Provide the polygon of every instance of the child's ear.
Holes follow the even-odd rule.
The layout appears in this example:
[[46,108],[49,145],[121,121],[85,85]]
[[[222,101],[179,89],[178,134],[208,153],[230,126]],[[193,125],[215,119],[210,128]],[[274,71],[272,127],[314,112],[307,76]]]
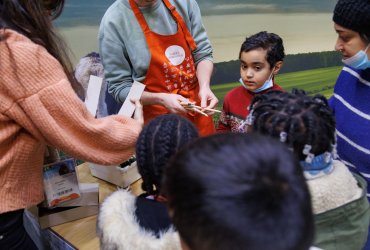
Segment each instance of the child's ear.
[[276,63],[273,70],[273,75],[279,74],[278,73],[279,71],[283,65],[283,61],[280,61],[276,62]]

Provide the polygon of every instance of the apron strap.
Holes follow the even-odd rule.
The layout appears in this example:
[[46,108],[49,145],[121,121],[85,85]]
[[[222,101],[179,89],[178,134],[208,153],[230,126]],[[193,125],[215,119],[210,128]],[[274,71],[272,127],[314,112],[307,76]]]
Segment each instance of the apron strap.
[[[196,48],[196,44],[193,38],[185,24],[182,17],[181,16],[177,11],[175,7],[176,6],[170,5],[172,4],[168,1],[170,0],[162,0],[165,4],[166,6],[171,12],[174,18],[180,26],[185,36],[185,38],[191,50],[194,51]],[[130,0],[132,1],[134,0]]]
[[139,8],[135,2],[134,0],[129,0],[129,5],[130,3],[131,8],[135,15],[144,33],[150,33],[150,29],[144,17]]

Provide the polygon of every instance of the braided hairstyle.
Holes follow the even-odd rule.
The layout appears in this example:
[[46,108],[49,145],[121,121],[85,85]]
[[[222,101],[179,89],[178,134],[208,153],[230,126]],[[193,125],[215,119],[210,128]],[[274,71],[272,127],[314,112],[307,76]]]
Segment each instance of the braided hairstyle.
[[166,115],[159,116],[149,122],[143,129],[139,136],[136,147],[136,157],[138,169],[143,181],[141,188],[149,194],[155,195],[160,193],[163,170],[170,158],[184,145],[199,136],[196,128],[190,121],[185,118],[175,114],[168,114]]
[[[251,103],[250,108],[253,118],[252,130],[278,138],[286,143],[289,147],[293,149],[295,153],[300,160],[304,160],[306,156],[302,152],[306,144],[312,146],[311,153],[315,155],[321,154],[327,151],[331,152],[335,143],[335,122],[332,111],[328,104],[327,99],[321,95],[316,95],[312,97],[306,95],[305,91],[293,89],[292,93],[277,91],[271,91],[263,95],[259,95],[254,98]],[[281,132],[286,132],[286,138],[281,138]]]

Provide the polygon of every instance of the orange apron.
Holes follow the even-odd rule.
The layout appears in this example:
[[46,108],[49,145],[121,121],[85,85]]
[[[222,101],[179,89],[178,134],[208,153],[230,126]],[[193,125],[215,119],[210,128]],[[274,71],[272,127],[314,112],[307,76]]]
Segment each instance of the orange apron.
[[[176,34],[170,35],[161,35],[151,31],[137,4],[133,0],[129,0],[132,9],[143,31],[151,56],[150,62],[145,79],[143,82],[146,86],[146,91],[154,93],[173,93],[178,94],[200,105],[199,90],[199,86],[194,63],[192,56],[191,51],[195,49],[196,45],[192,36],[186,26],[182,18],[173,5],[167,0],[162,0],[171,13],[178,26]],[[187,113],[185,116],[195,124],[199,131],[200,135],[204,136],[215,132],[214,124],[211,116],[209,117],[196,113]],[[169,112],[166,108],[160,105],[145,105],[143,109],[144,113],[144,119],[146,123],[155,117]]]

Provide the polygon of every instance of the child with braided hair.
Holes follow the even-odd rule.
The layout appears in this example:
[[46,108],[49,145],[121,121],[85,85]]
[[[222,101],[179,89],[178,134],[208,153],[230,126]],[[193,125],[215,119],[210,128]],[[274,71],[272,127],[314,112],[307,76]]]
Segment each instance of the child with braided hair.
[[120,190],[114,193],[105,200],[100,210],[97,226],[102,250],[103,249],[180,249],[180,243],[177,232],[173,229],[168,213],[166,205],[166,198],[161,195],[161,182],[163,173],[166,165],[170,158],[183,146],[193,140],[199,137],[196,127],[188,120],[181,116],[173,114],[169,114],[156,117],[145,126],[139,136],[136,147],[136,156],[138,169],[142,179],[142,189],[146,192],[137,197],[125,190]]
[[252,101],[250,107],[250,114],[247,120],[250,124],[247,132],[254,131],[278,138],[290,148],[299,160],[311,193],[313,210],[315,214],[316,237],[314,245],[323,249],[343,249],[360,250],[364,247],[367,238],[370,215],[369,206],[366,196],[366,181],[358,175],[352,175],[343,163],[333,159],[336,141],[335,134],[335,121],[331,110],[325,97],[318,95],[311,97],[305,95],[304,91],[294,90],[292,93],[274,91],[255,97]]

